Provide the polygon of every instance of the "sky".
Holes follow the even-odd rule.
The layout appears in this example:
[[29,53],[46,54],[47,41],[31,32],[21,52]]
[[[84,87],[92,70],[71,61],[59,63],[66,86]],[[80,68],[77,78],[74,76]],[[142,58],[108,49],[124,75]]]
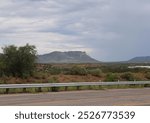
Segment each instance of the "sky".
[[[122,61],[130,59],[137,56],[150,56],[150,0],[0,0],[0,47],[11,45],[22,46],[28,43],[37,47],[38,54],[42,54],[49,53],[53,51],[85,51],[89,55],[98,60],[103,61]],[[2,52],[1,48],[0,52]]]

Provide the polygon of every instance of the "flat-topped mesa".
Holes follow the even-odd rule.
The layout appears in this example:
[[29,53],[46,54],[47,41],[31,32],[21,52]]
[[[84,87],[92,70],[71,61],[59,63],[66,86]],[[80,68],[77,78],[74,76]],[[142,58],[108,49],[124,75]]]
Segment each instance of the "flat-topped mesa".
[[69,51],[65,52],[55,51],[47,54],[39,55],[38,56],[37,63],[98,63],[99,61],[92,58],[88,55],[87,54],[86,52],[80,51]]

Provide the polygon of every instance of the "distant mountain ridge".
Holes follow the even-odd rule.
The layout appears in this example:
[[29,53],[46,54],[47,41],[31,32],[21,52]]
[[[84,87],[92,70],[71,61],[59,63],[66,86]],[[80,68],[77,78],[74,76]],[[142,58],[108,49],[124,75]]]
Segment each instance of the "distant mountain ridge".
[[135,63],[150,63],[150,56],[139,56],[141,57],[136,57],[129,60],[126,62]]
[[78,51],[73,51],[63,52],[55,51],[47,54],[42,55],[38,55],[37,58],[37,63],[98,63],[99,61],[92,58],[88,55],[87,56],[86,52]]
[[[36,63],[100,63],[104,61],[99,61],[95,59],[90,57],[90,56],[85,53],[87,52],[77,51],[73,51],[63,52],[56,51],[46,54],[41,55],[37,55],[37,58]],[[126,61],[120,61],[120,63],[150,63],[150,56],[138,56]],[[0,53],[0,56],[4,55],[2,54],[4,53]],[[117,60],[116,62],[118,62]]]

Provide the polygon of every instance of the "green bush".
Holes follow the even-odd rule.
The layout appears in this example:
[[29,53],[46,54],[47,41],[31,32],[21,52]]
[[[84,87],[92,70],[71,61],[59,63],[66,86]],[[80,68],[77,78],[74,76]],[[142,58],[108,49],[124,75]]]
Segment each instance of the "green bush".
[[116,81],[118,81],[119,78],[117,74],[113,73],[108,73],[106,76],[105,81],[111,82]]
[[70,69],[69,74],[74,75],[87,75],[88,73],[86,69],[78,66],[74,66]]
[[102,70],[98,68],[96,69],[88,70],[88,73],[94,76],[101,77],[102,75]]
[[121,78],[128,81],[134,81],[134,77],[133,73],[129,72],[123,74],[122,73]]
[[61,69],[57,67],[52,67],[48,69],[48,72],[52,75],[57,75],[61,73]]
[[46,79],[48,75],[46,74],[48,73],[40,72],[34,72],[34,73],[32,77],[36,79]]

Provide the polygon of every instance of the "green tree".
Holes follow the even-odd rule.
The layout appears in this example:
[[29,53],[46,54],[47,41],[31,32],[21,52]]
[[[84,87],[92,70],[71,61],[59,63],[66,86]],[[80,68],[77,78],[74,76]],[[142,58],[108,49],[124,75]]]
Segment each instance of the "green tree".
[[0,75],[1,77],[4,73],[4,72],[5,67],[3,63],[3,59],[2,56],[4,55],[0,54]]
[[35,46],[34,46],[27,44],[26,45],[21,47],[17,47],[13,45],[7,46],[3,48],[1,49],[3,49],[3,53],[2,58],[3,56],[3,62],[4,66],[6,66],[5,70],[5,74],[10,76],[10,75],[14,76],[23,77],[30,76],[32,73],[34,69],[34,65],[36,58],[36,53]]

